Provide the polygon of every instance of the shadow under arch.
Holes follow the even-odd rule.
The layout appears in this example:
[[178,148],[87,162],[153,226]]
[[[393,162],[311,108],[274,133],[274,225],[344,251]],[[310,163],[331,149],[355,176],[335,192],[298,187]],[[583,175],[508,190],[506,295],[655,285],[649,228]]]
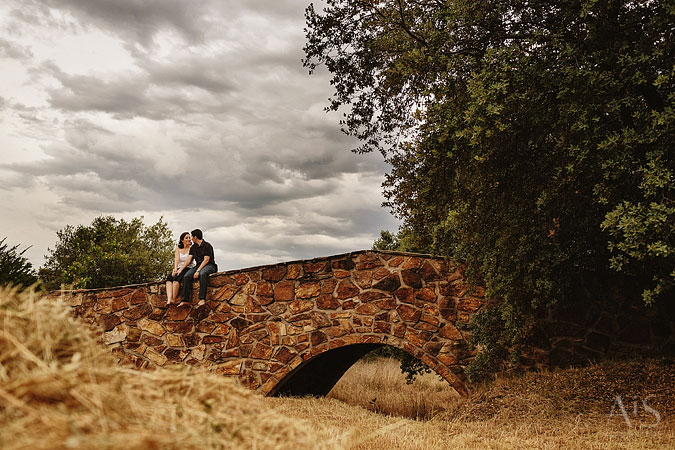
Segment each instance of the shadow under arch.
[[[404,353],[410,354],[404,350],[386,343],[361,343],[348,345],[325,351],[314,357],[303,362],[281,379],[273,389],[266,394],[270,396],[311,396],[322,397],[327,395],[351,366],[368,354],[377,349],[388,347],[399,350]],[[418,359],[414,358],[432,372],[435,371]]]
[[368,353],[387,344],[363,343],[349,345],[326,351],[302,363],[290,372],[269,392],[267,396],[314,396],[321,397],[326,396],[343,375],[351,366]]

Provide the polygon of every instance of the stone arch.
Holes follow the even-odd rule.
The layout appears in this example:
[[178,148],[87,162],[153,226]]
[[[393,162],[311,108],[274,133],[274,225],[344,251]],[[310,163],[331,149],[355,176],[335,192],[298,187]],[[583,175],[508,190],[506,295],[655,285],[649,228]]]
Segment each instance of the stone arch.
[[289,392],[321,393],[325,388],[302,387],[303,374],[317,373],[318,362],[332,360],[337,355],[345,359],[334,363],[339,368],[349,367],[358,354],[373,346],[390,345],[400,348],[417,358],[449,382],[460,395],[468,393],[462,369],[476,354],[467,347],[468,333],[465,328],[474,313],[484,307],[483,289],[471,290],[464,280],[463,267],[448,259],[416,254],[374,251],[360,251],[340,255],[225,272],[212,275],[206,306],[197,308],[191,305],[165,307],[162,283],[152,283],[108,289],[59,292],[73,307],[75,313],[99,327],[102,339],[122,361],[141,367],[176,363],[205,366],[220,374],[236,377],[243,385],[267,395]]
[[[288,368],[274,377],[260,389],[263,394],[270,396],[326,396],[349,368],[368,353],[376,349],[387,345],[401,349],[416,357],[410,350],[410,345],[402,345],[402,340],[396,338],[391,340],[386,336],[382,338],[364,338],[355,334],[354,339],[348,339],[352,343],[319,350],[317,354],[307,351],[299,355],[289,364]],[[462,373],[456,374],[449,370],[434,357],[422,351],[422,358],[418,358],[433,371],[447,381],[459,396],[467,394]]]

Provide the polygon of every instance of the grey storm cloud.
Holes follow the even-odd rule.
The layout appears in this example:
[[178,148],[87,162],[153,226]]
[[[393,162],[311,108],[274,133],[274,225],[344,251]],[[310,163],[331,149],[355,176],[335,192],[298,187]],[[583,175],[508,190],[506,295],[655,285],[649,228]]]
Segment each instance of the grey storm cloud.
[[148,60],[139,62],[139,66],[146,71],[151,82],[158,85],[190,86],[202,89],[211,93],[218,94],[234,90],[236,86],[230,79],[228,65],[223,61],[212,58],[195,56],[170,63]]
[[298,8],[296,0],[246,0],[202,0],[198,1],[166,0],[24,0],[15,11],[14,16],[26,22],[33,24],[50,20],[59,24],[59,20],[52,16],[51,11],[56,10],[71,13],[83,26],[98,26],[121,36],[126,40],[147,47],[152,45],[156,34],[162,30],[172,30],[191,43],[201,43],[208,37],[214,17],[235,17],[250,13],[258,14],[263,10],[265,15],[279,25],[287,21],[296,22],[303,17]]
[[0,58],[24,59],[28,59],[32,57],[32,53],[29,48],[24,46],[18,45],[7,40],[0,38]]
[[156,108],[149,108],[146,99],[148,84],[137,78],[119,79],[112,81],[106,81],[90,76],[70,75],[61,72],[52,74],[61,82],[61,87],[48,90],[51,106],[68,111],[102,111],[114,114],[120,117],[132,117],[142,112],[142,116],[155,117],[159,114],[152,109],[158,109],[163,112],[168,112],[155,103]]
[[[188,114],[213,114],[221,112],[228,106],[226,101],[220,101],[212,96],[202,101],[206,94],[189,92],[188,87],[195,87],[194,82],[201,83],[196,87],[204,87],[209,80],[203,75],[199,78],[181,72],[179,68],[171,72],[165,71],[155,78],[155,74],[145,73],[132,73],[107,79],[92,75],[72,75],[64,72],[52,62],[47,62],[32,71],[42,76],[49,75],[57,80],[61,86],[47,89],[48,101],[52,107],[71,112],[96,111],[108,113],[120,119],[128,119],[136,117],[144,117],[154,120],[178,119]],[[210,80],[210,85],[216,86],[215,80]],[[223,81],[218,81],[221,87],[225,85]]]
[[99,75],[83,75],[66,73],[50,60],[32,71],[40,76],[51,75],[61,85],[47,90],[51,106],[68,111],[99,111],[113,114],[119,118],[145,117],[155,120],[185,118],[185,114],[206,114],[236,117],[241,120],[256,121],[278,114],[281,107],[286,115],[290,108],[296,114],[302,114],[309,105],[302,105],[303,95],[309,101],[315,101],[313,88],[307,85],[307,75],[300,63],[299,52],[293,53],[271,52],[263,48],[245,48],[237,51],[218,53],[208,57],[191,55],[158,61],[147,55],[136,58],[136,71],[106,79]]
[[[89,209],[105,206],[110,210],[123,211],[133,206],[145,210],[162,210],[172,208],[206,207],[223,202],[235,205],[242,210],[264,210],[280,203],[323,196],[340,189],[338,179],[342,174],[375,171],[379,166],[354,157],[338,144],[322,149],[312,149],[303,144],[303,140],[293,133],[286,135],[276,130],[265,142],[268,147],[244,149],[233,159],[231,149],[215,147],[205,150],[199,137],[187,144],[185,160],[192,163],[174,166],[175,173],[167,173],[157,166],[158,155],[162,150],[144,148],[130,136],[122,136],[90,122],[79,120],[65,126],[65,143],[46,148],[47,159],[25,163],[4,164],[0,166],[31,178],[42,178],[54,189],[62,192],[66,203]],[[92,202],[93,193],[98,193],[102,199]]]
[[114,0],[29,0],[22,5],[23,17],[27,17],[34,22],[31,14],[26,12],[27,8],[33,7],[33,14],[43,15],[43,20],[50,19],[56,21],[50,14],[51,10],[57,10],[70,13],[83,24],[87,26],[93,25],[105,28],[116,33],[125,35],[129,39],[144,46],[152,44],[154,35],[160,30],[168,28],[179,33],[191,41],[200,41],[203,37],[204,21],[203,2],[187,2],[180,0]]

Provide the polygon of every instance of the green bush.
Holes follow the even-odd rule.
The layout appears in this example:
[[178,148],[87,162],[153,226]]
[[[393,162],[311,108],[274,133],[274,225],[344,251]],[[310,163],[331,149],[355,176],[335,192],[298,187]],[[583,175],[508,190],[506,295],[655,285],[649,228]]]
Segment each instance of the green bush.
[[54,249],[49,249],[45,265],[39,269],[39,276],[48,289],[58,289],[63,285],[79,288],[94,288],[109,287],[161,280],[171,269],[174,245],[169,228],[161,217],[156,224],[145,226],[141,218],[135,218],[128,222],[111,216],[101,216],[94,219],[90,227],[81,225],[76,227],[69,225],[57,232],[58,241]]

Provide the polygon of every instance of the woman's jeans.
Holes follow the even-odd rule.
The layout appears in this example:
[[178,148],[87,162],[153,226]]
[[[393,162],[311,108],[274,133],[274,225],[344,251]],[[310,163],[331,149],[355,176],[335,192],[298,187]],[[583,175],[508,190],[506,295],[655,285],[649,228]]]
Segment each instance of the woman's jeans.
[[[209,282],[209,275],[217,271],[217,267],[213,264],[209,263],[200,270],[199,275],[199,300],[206,300],[206,294]],[[198,267],[196,266],[187,270],[183,278],[183,286],[182,301],[188,303],[191,301],[191,297],[194,278],[193,277]]]

